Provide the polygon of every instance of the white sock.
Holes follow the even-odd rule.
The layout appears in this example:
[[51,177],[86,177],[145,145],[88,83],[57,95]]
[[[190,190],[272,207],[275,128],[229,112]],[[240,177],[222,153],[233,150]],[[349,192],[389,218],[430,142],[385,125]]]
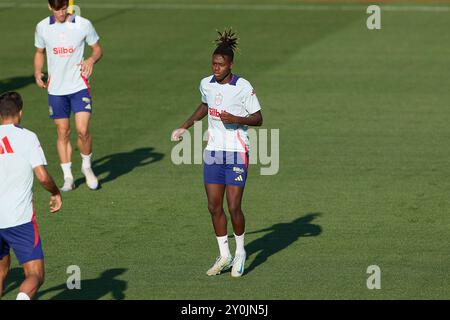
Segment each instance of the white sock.
[[228,243],[228,236],[227,235],[220,237],[216,237],[218,242],[220,253],[221,256],[223,257],[227,257],[231,256]]
[[73,180],[72,170],[71,172],[71,167],[72,163],[70,161],[69,163],[65,163],[61,164],[61,167],[63,171],[64,177],[64,179],[68,178],[72,178]]
[[29,296],[26,294],[22,292],[20,292],[17,296],[16,300],[31,300]]
[[244,241],[245,233],[241,234],[243,235],[237,236],[235,233],[234,235],[236,243],[236,255],[240,254],[244,254],[245,252],[244,245]]
[[87,169],[91,168],[91,163],[92,153],[88,155],[86,155],[80,154],[82,159],[82,168]]

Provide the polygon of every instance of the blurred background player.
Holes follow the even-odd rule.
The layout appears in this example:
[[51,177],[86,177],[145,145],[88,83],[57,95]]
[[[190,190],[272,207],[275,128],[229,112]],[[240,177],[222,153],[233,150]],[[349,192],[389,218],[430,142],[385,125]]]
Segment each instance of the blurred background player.
[[22,99],[18,93],[8,92],[0,96],[0,190],[0,299],[3,291],[3,284],[10,267],[10,248],[13,249],[19,262],[24,267],[25,279],[20,287],[17,300],[29,300],[33,298],[44,280],[44,257],[34,211],[32,190],[34,173],[43,187],[51,193],[50,202],[50,211],[54,213],[60,210],[62,203],[61,195],[52,178],[45,169],[46,159],[38,139],[34,133],[19,126],[22,116]]
[[[37,26],[35,36],[36,53],[34,59],[34,67],[36,83],[39,87],[48,89],[48,99],[50,118],[54,119],[57,130],[57,148],[64,176],[64,184],[61,191],[71,191],[74,187],[74,180],[71,169],[72,147],[70,141],[70,119],[71,113],[75,113],[75,122],[77,134],[77,145],[81,154],[82,162],[82,172],[86,179],[87,186],[94,190],[98,188],[98,180],[91,168],[92,146],[92,138],[89,131],[89,123],[93,105],[88,80],[93,71],[93,66],[102,58],[102,50],[99,44],[99,37],[90,21],[82,17],[68,14],[68,0],[49,0],[49,9],[52,15],[41,21]],[[45,54],[47,55],[48,75],[49,73],[47,84],[43,80],[43,70]],[[85,41],[92,49],[92,55],[87,59],[83,60]]]
[[[223,271],[232,267],[231,276],[236,277],[243,275],[246,256],[244,245],[245,220],[241,207],[244,188],[247,177],[249,150],[249,141],[247,133],[247,126],[261,126],[263,121],[259,102],[251,85],[248,81],[232,73],[234,52],[237,48],[237,35],[230,29],[226,29],[223,33],[219,32],[219,37],[216,41],[217,47],[212,56],[212,67],[213,75],[204,78],[200,84],[202,102],[190,118],[178,129],[173,132],[172,140],[179,141],[183,133],[196,122],[208,115],[208,126],[209,138],[204,157],[204,181],[208,202],[208,206],[219,247],[220,254],[213,265],[206,273],[211,276],[219,274]],[[234,261],[229,250],[227,232],[227,220],[223,207],[223,201],[225,193],[233,227],[236,244],[236,249]]]

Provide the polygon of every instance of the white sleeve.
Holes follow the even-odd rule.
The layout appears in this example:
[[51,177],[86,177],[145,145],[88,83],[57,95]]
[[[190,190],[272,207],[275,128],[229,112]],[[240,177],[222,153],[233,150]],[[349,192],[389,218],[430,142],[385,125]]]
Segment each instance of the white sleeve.
[[28,160],[31,165],[33,169],[39,166],[46,166],[47,162],[42,148],[38,139],[36,135],[32,135],[30,146],[30,149],[28,155]]
[[43,39],[43,35],[42,28],[38,25],[37,25],[35,33],[35,47],[38,48],[43,49],[46,47],[44,37]]
[[86,36],[85,40],[87,44],[91,46],[97,43],[99,40],[100,39],[94,27],[90,21],[87,21],[87,29]]
[[253,114],[261,110],[261,107],[255,91],[252,87],[249,88],[251,89],[247,91],[244,97],[244,101],[243,101],[245,109],[246,109],[249,114]]
[[207,98],[204,92],[202,87],[202,83],[200,83],[199,89],[201,93],[201,101],[206,104],[207,102]]

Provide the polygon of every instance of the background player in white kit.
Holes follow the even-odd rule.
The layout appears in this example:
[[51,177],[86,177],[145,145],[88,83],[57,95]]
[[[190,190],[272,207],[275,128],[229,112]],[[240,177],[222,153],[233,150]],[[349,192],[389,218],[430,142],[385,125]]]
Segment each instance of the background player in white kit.
[[[220,251],[220,255],[212,266],[207,272],[208,276],[219,275],[222,271],[232,267],[231,275],[236,278],[243,275],[246,256],[244,245],[245,219],[241,207],[242,198],[247,177],[249,150],[249,141],[247,133],[247,126],[261,126],[263,121],[260,104],[252,87],[248,81],[232,73],[234,53],[237,45],[237,37],[230,29],[220,33],[216,41],[217,45],[212,57],[212,67],[213,75],[204,78],[200,84],[200,90],[202,97],[202,102],[192,116],[178,129],[173,132],[171,140],[178,141],[183,133],[196,122],[208,115],[208,126],[209,140],[205,151],[204,168],[204,182],[208,200],[208,208],[210,212]],[[236,244],[236,252],[233,260],[228,246],[227,221],[223,208],[223,199],[225,193],[233,227]]]
[[[53,14],[41,21],[37,26],[35,36],[36,53],[34,59],[35,78],[38,86],[48,90],[49,112],[56,125],[58,138],[57,143],[57,148],[64,176],[64,184],[61,191],[71,191],[74,187],[74,180],[71,169],[72,147],[70,141],[70,119],[71,113],[75,113],[75,122],[77,134],[77,145],[80,151],[82,159],[82,172],[86,178],[87,186],[93,190],[98,189],[98,180],[91,169],[92,147],[92,138],[89,131],[89,123],[93,105],[88,79],[92,74],[94,64],[100,60],[103,54],[99,42],[99,37],[90,21],[79,16],[68,14],[68,0],[49,0],[49,9]],[[49,77],[47,83],[44,83],[42,70],[46,53]],[[87,59],[83,60],[85,41],[92,49],[92,55]]]
[[33,205],[33,195],[32,190],[34,173],[44,188],[51,193],[50,204],[50,209],[52,213],[59,211],[62,205],[62,201],[60,193],[52,178],[45,169],[46,161],[44,154],[38,139],[34,133],[19,126],[22,116],[22,100],[19,94],[14,92],[8,92],[0,96],[0,115],[1,119],[0,128],[0,299],[3,291],[3,284],[10,267],[10,248],[14,250],[16,256],[24,270],[25,278],[19,289],[18,300],[28,300],[33,298],[44,280],[44,258]]

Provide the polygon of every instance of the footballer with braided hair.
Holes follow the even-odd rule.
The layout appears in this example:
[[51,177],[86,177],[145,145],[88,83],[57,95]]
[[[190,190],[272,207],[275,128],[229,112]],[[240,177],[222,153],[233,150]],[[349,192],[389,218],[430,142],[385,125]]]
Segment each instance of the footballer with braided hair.
[[[210,276],[217,275],[232,267],[231,276],[239,277],[243,274],[246,255],[244,248],[245,218],[241,208],[241,204],[247,175],[249,154],[249,140],[247,132],[248,126],[261,126],[263,121],[260,104],[253,88],[248,81],[232,72],[234,55],[237,50],[238,38],[236,33],[229,27],[219,34],[212,57],[212,70],[213,74],[203,79],[200,84],[201,103],[191,117],[172,133],[172,141],[180,141],[182,134],[196,122],[208,115],[208,129],[209,139],[204,155],[204,181],[208,202],[208,206],[219,247],[220,254],[213,265],[206,273]],[[225,193],[233,228],[236,245],[234,260],[228,247],[227,222],[223,207],[223,201]]]

